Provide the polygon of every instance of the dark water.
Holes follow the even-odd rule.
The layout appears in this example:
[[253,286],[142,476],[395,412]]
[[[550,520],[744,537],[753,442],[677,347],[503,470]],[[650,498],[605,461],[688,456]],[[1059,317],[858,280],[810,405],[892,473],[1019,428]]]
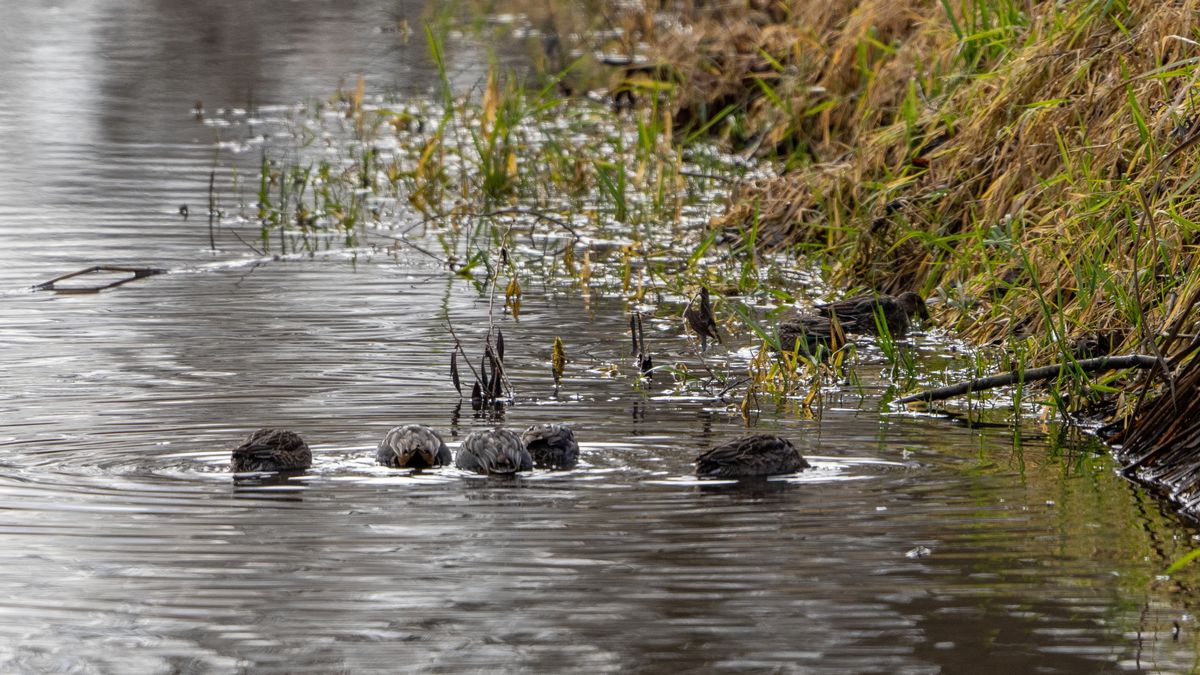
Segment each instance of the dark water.
[[[691,459],[702,447],[743,433],[742,419],[722,403],[673,398],[662,377],[644,393],[632,383],[625,330],[629,307],[620,299],[530,284],[520,322],[503,319],[517,403],[503,414],[507,426],[570,419],[583,442],[583,465],[570,472],[488,481],[449,470],[415,477],[372,466],[373,446],[391,425],[428,422],[456,440],[491,421],[475,416],[448,384],[445,316],[475,345],[486,329],[487,297],[428,258],[360,253],[248,266],[236,247],[212,255],[203,225],[176,215],[180,203],[202,212],[217,137],[189,114],[196,98],[210,109],[321,98],[362,70],[373,85],[422,94],[432,85],[423,46],[378,29],[406,15],[415,26],[423,8],[402,3],[156,3],[7,4],[0,12],[0,148],[0,308],[0,672],[75,672],[650,671],[912,672],[1189,672],[1195,669],[1194,571],[1165,576],[1164,568],[1195,545],[1194,532],[1114,474],[1112,464],[1086,441],[1030,420],[1019,434],[1003,428],[972,429],[938,418],[878,412],[882,369],[864,361],[861,386],[830,395],[815,418],[790,407],[764,410],[759,426],[792,437],[816,467],[796,477],[746,487],[688,480]],[[307,475],[279,486],[235,486],[225,469],[231,444],[262,424],[293,428],[310,441],[317,459]],[[21,286],[101,261],[160,265],[177,271],[93,296],[21,292]],[[662,318],[647,327],[661,363],[693,353],[675,322]],[[548,364],[553,337],[561,335],[572,360],[563,389],[555,395]],[[481,49],[461,39],[450,50],[467,82],[487,66]],[[915,338],[918,360],[933,360],[945,347],[933,336]]]

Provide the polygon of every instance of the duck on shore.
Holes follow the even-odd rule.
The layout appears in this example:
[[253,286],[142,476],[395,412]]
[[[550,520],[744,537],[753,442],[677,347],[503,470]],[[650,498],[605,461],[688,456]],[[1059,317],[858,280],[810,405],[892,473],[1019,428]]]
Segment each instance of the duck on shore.
[[438,434],[428,427],[420,425],[396,426],[387,432],[377,448],[376,463],[393,468],[403,468],[422,469],[449,465],[452,460],[451,452]]
[[785,352],[796,352],[800,354],[817,354],[823,351],[832,351],[835,344],[840,347],[845,341],[845,335],[840,325],[836,327],[828,317],[809,315],[801,315],[782,320],[778,326],[778,330],[781,350]]
[[310,449],[300,436],[291,431],[271,428],[261,428],[252,433],[238,446],[232,451],[231,470],[236,473],[253,472],[276,472],[305,470],[311,466],[312,456]]
[[877,335],[880,333],[877,315],[881,313],[889,334],[895,338],[902,338],[907,334],[911,326],[912,317],[928,319],[929,315],[927,306],[923,298],[917,293],[909,291],[896,296],[888,295],[864,294],[829,303],[816,305],[817,312],[823,317],[836,319],[847,331]]
[[524,446],[531,456],[535,466],[548,469],[569,469],[575,466],[579,457],[579,448],[572,429],[561,424],[552,423],[529,426],[520,436]]
[[697,476],[714,478],[747,478],[794,473],[811,466],[789,440],[774,435],[758,434],[736,439],[716,446],[701,454],[695,460]]
[[518,434],[501,428],[493,430],[481,430],[473,432],[464,439],[455,459],[455,466],[460,469],[482,474],[497,475],[510,475],[522,471],[533,470],[533,458]]

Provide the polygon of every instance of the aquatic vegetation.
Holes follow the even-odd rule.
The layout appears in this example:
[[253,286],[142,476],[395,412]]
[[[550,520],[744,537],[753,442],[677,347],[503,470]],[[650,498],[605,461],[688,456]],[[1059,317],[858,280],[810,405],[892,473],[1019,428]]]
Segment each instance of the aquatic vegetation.
[[451,351],[450,370],[451,382],[462,397],[461,379],[458,368],[458,358],[461,354],[475,378],[470,397],[473,410],[501,407],[506,398],[510,398],[511,387],[504,369],[504,355],[505,345],[502,331],[498,328],[490,328],[485,340],[483,352],[477,370],[472,364],[456,334],[452,325],[447,324],[450,335],[455,342]]

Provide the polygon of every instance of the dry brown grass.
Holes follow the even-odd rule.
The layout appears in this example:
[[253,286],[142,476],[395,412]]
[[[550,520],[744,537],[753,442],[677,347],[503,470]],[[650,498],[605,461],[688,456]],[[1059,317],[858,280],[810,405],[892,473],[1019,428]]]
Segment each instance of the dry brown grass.
[[[1185,188],[1199,165],[1188,152],[1162,164],[1160,159],[1187,135],[1195,106],[1197,3],[1132,1],[1105,14],[1087,3],[1021,2],[1021,22],[989,28],[1003,38],[968,64],[967,45],[988,42],[960,37],[941,3],[865,1],[849,4],[794,0],[767,12],[728,4],[693,9],[685,31],[651,36],[660,57],[685,75],[675,99],[677,123],[694,123],[731,105],[738,106],[742,144],[790,157],[791,171],[744,189],[721,224],[744,228],[757,217],[762,240],[777,246],[799,245],[829,261],[835,280],[892,291],[918,287],[945,295],[940,319],[981,343],[1033,336],[1045,350],[1091,330],[1121,330],[1132,337],[1157,334],[1184,309],[1178,300],[1197,285],[1194,268],[1200,206]],[[949,2],[964,33],[963,9],[1012,3]],[[1141,195],[1148,195],[1152,218],[1142,217]],[[1148,271],[1134,284],[1134,270]]]

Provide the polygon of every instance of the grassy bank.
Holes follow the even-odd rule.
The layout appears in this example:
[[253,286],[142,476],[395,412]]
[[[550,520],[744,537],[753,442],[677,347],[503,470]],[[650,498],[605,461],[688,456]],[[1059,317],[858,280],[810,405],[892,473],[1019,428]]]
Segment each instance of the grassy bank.
[[1160,350],[1171,355],[1189,343],[1191,305],[1200,283],[1194,264],[1200,210],[1194,195],[1196,153],[1188,151],[1196,125],[1194,91],[1200,48],[1193,39],[1197,19],[1193,3],[1070,3],[983,0],[958,2],[771,3],[771,11],[697,12],[685,21],[693,31],[648,35],[654,53],[682,74],[674,117],[699,123],[715,113],[732,119],[724,124],[732,145],[787,166],[781,176],[746,187],[721,221],[731,228],[757,222],[761,241],[820,258],[838,282],[890,291],[917,288],[940,299],[940,323],[977,342],[1031,340],[1036,358],[1049,358],[1085,343],[1094,351]]
[[1200,132],[1196,83],[1198,78],[1197,3],[968,0],[827,3],[791,0],[654,12],[625,24],[625,47],[642,51],[671,76],[661,82],[671,93],[673,118],[689,129],[709,126],[731,149],[781,166],[780,175],[742,188],[717,224],[742,230],[753,222],[761,245],[819,261],[834,283],[892,292],[914,288],[935,299],[938,324],[977,343],[996,345],[1027,366],[1130,351],[1162,357],[1160,369],[1096,382],[1080,375],[1072,388],[1078,401],[1115,403],[1111,417],[1136,421],[1120,440],[1137,449],[1130,468],[1178,494],[1196,494],[1200,423],[1188,421],[1178,404],[1196,398],[1197,302],[1200,298],[1200,204],[1196,195]]

